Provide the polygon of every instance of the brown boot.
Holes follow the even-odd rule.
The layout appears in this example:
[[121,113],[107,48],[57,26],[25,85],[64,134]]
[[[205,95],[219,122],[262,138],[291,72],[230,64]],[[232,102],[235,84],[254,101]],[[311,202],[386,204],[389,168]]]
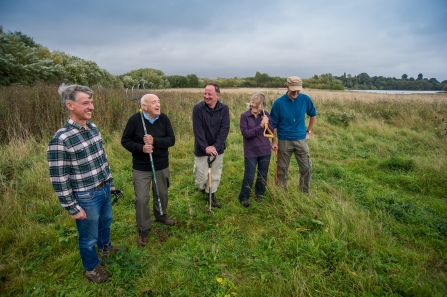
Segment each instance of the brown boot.
[[97,265],[92,271],[86,271],[85,274],[86,278],[92,281],[97,283],[101,283],[106,281],[109,279],[110,275],[103,269],[101,265]]
[[137,241],[138,245],[142,246],[146,246],[148,243],[148,238],[147,236],[139,235],[138,239]]

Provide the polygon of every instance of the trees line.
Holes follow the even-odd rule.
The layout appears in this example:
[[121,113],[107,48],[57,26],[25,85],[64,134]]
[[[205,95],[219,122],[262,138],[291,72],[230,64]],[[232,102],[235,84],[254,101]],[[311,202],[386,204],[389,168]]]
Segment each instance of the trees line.
[[[61,51],[51,51],[47,48],[37,43],[30,37],[18,31],[5,33],[0,25],[0,85],[6,86],[13,85],[31,86],[38,82],[52,83],[57,84],[63,82],[76,83],[93,87],[126,88],[144,84],[146,88],[153,89],[176,88],[199,88],[205,86],[208,82],[213,81],[225,88],[248,87],[283,88],[286,77],[270,76],[266,73],[257,72],[253,77],[215,78],[200,78],[194,74],[189,74],[185,76],[177,75],[166,75],[160,70],[149,68],[144,68],[130,71],[122,75],[116,76],[101,68],[94,62],[75,57]],[[338,77],[329,73],[314,76],[310,78],[303,78],[303,86],[307,88],[341,90],[345,89],[400,90],[420,90],[447,91],[447,80],[440,82],[434,78],[427,79],[421,74],[415,79],[406,74],[402,75],[401,79],[379,76],[370,77],[366,72],[355,76],[344,74]]]

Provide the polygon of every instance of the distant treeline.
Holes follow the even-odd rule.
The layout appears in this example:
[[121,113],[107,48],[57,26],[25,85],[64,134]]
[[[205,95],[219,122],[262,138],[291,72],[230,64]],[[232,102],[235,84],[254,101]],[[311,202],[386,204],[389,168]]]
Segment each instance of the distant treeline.
[[[139,85],[149,89],[180,88],[197,88],[204,87],[210,80],[217,83],[224,88],[253,87],[284,88],[285,77],[270,76],[266,73],[256,72],[255,76],[242,78],[238,77],[230,78],[200,78],[194,74],[189,74],[185,76],[177,75],[166,75],[160,70],[149,68],[133,70],[125,74],[116,76],[103,69],[100,69],[96,63],[72,56],[61,51],[51,51],[47,48],[37,43],[30,37],[20,32],[4,32],[0,25],[0,85],[6,86],[13,85],[31,86],[38,82],[57,84],[64,82],[69,83],[76,83],[93,87],[120,88],[131,88]],[[447,91],[447,80],[440,82],[434,78],[427,79],[420,73],[416,79],[405,74],[399,79],[380,76],[370,77],[366,72],[353,76],[346,73],[339,77],[328,74],[315,75],[310,78],[303,78],[303,86],[307,88],[341,90],[346,89],[409,90],[422,90]]]

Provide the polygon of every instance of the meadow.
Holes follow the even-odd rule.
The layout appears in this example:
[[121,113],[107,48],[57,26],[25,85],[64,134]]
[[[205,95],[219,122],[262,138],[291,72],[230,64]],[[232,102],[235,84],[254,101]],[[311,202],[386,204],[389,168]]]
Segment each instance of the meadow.
[[0,95],[0,296],[447,296],[447,94],[393,95],[305,89],[316,105],[318,116],[309,144],[313,167],[312,195],[302,195],[298,188],[299,175],[296,162],[292,157],[287,191],[277,188],[274,182],[275,155],[271,159],[267,195],[260,204],[251,199],[249,208],[242,207],[238,200],[243,174],[243,148],[238,119],[251,95],[262,91],[268,98],[267,110],[284,89],[222,89],[221,101],[230,107],[231,127],[224,158],[224,169],[217,197],[222,204],[213,217],[206,212],[207,197],[195,189],[193,174],[193,139],[191,115],[193,105],[203,99],[202,89],[154,90],[161,100],[162,111],[170,117],[176,134],[176,145],[170,149],[171,184],[168,214],[177,221],[173,228],[154,222],[147,247],[137,247],[130,155],[120,144],[121,134],[128,118],[139,109],[136,101],[127,101],[124,89],[94,89],[95,110],[92,121],[100,128],[117,188],[125,193],[113,207],[112,243],[123,250],[105,260],[106,269],[113,275],[107,283],[95,284],[85,278],[78,250],[75,223],[61,207],[51,187],[46,159],[46,147],[53,134],[66,121],[66,114],[60,104],[56,86],[42,85],[33,87],[1,87]]

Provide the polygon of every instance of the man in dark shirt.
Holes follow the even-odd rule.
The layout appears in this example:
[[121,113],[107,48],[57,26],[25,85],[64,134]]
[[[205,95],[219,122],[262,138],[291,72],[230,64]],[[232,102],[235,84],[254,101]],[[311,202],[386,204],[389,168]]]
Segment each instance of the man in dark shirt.
[[220,203],[216,201],[215,193],[220,182],[222,171],[225,146],[225,142],[229,132],[230,124],[229,110],[228,106],[219,101],[220,93],[220,89],[218,85],[214,83],[210,83],[205,87],[204,96],[204,101],[198,103],[194,106],[192,115],[193,123],[193,130],[195,138],[194,149],[194,173],[196,186],[202,191],[208,191],[207,180],[208,182],[208,156],[215,156],[215,160],[212,164],[212,206],[219,208],[221,207]]
[[[167,214],[169,178],[170,178],[169,165],[169,155],[168,148],[175,144],[175,138],[173,129],[170,121],[166,114],[160,112],[160,100],[155,94],[146,94],[141,99],[142,113],[137,113],[130,117],[123,133],[121,143],[132,155],[133,168],[132,172],[134,188],[136,199],[135,205],[137,226],[139,235],[137,242],[140,246],[146,246],[148,242],[148,234],[152,225],[149,203],[149,192],[152,183],[153,201],[153,210],[156,220],[171,226],[175,224],[174,220],[169,218]],[[154,166],[156,185],[152,173],[152,165]],[[152,154],[153,164],[151,164],[151,159],[149,154]],[[158,190],[159,198],[157,195],[156,186],[158,186]],[[160,199],[161,209],[157,200]]]

